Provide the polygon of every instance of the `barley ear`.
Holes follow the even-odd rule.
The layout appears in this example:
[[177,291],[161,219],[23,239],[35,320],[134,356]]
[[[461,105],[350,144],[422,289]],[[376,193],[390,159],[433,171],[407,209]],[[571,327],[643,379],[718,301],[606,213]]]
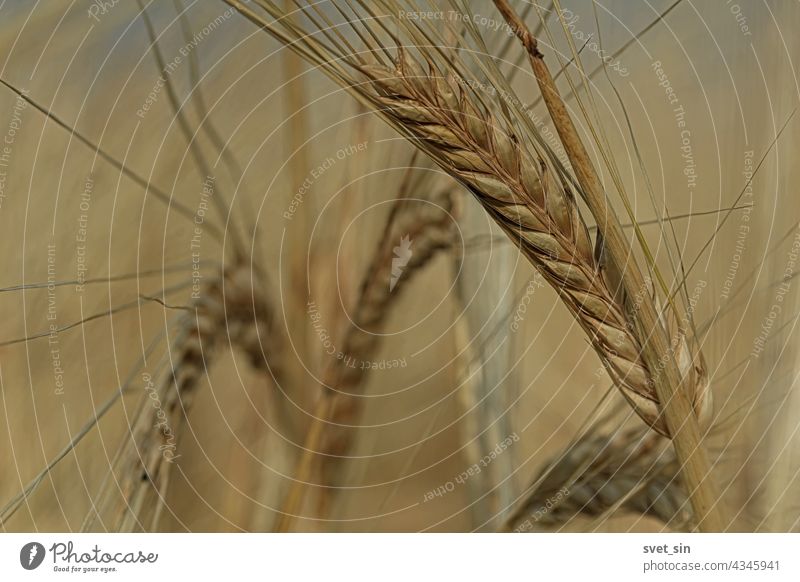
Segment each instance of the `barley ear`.
[[[683,376],[675,361],[673,350],[652,298],[649,294],[643,292],[634,323],[642,344],[642,356],[651,372],[660,413],[663,417],[682,469],[682,474],[701,532],[723,531],[725,525],[720,500],[712,480],[709,462],[702,444],[695,403],[699,390],[705,391],[705,387],[697,385],[692,376]],[[506,0],[494,0],[495,4],[528,53],[529,61],[543,98],[582,189],[582,193],[603,237],[610,259],[622,274],[622,284],[630,297],[645,288],[645,280],[637,265],[619,221],[602,187],[599,177],[575,127],[540,51],[536,39]]]

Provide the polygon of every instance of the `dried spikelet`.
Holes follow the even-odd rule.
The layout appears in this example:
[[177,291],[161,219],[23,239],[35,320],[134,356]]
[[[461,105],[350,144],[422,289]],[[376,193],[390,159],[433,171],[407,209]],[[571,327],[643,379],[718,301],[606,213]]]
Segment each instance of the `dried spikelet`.
[[[641,356],[641,344],[632,325],[631,308],[619,285],[608,275],[595,252],[571,190],[548,163],[529,154],[508,124],[502,124],[473,101],[464,81],[452,75],[427,77],[427,90],[420,89],[420,78],[411,83],[403,76],[410,67],[408,52],[400,51],[395,70],[372,64],[362,68],[374,87],[374,98],[391,121],[422,142],[426,151],[454,176],[469,188],[484,207],[560,295],[586,332],[616,384],[641,418],[661,434],[669,434],[660,410],[652,376]],[[694,390],[694,406],[698,413],[708,409],[705,390]],[[702,386],[702,375],[691,368],[685,368],[690,385]],[[434,99],[428,96],[438,92],[456,98]]]
[[[366,369],[360,363],[373,361],[378,346],[380,331],[392,304],[410,279],[435,257],[439,250],[450,247],[456,242],[455,197],[452,191],[442,191],[423,200],[399,200],[393,210],[382,238],[361,285],[356,309],[342,342],[344,358],[332,361],[324,376],[327,394],[333,398],[320,451],[325,455],[322,465],[322,483],[329,486],[333,483],[340,464],[340,457],[347,454],[352,444],[352,429],[347,428],[356,424],[363,408],[363,400],[360,396]],[[394,287],[389,284],[392,273],[395,244],[406,236],[411,243],[411,255]],[[346,362],[357,363],[350,366]]]
[[518,532],[550,530],[560,528],[579,515],[598,517],[606,515],[618,510],[656,517],[674,529],[686,529],[690,522],[688,499],[680,485],[679,468],[672,450],[661,437],[638,428],[610,438],[606,435],[589,434],[577,442],[544,469],[533,481],[533,488],[505,526],[509,530]]
[[[276,340],[272,311],[263,290],[244,266],[226,269],[225,274],[206,283],[186,313],[180,318],[177,335],[172,344],[173,363],[170,373],[161,379],[156,390],[149,395],[154,403],[152,407],[147,405],[132,427],[130,440],[126,442],[119,458],[122,464],[119,485],[124,504],[120,507],[117,499],[109,499],[109,505],[117,508],[112,522],[117,530],[132,530],[140,526],[143,513],[149,509],[145,500],[158,501],[151,492],[163,497],[168,481],[171,465],[180,455],[177,451],[180,436],[193,402],[199,382],[207,372],[216,353],[228,343],[244,352],[256,368],[268,369],[277,381],[282,373],[274,365],[279,344]],[[264,355],[269,355],[269,365]]]

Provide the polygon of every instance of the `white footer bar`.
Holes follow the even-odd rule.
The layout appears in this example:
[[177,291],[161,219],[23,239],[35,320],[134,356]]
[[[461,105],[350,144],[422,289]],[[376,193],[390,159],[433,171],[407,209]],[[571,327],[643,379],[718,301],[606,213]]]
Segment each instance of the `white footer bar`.
[[0,580],[105,580],[122,581],[163,580],[201,574],[203,581],[229,575],[230,582],[255,578],[260,580],[389,581],[418,582],[430,580],[575,580],[580,579],[625,581],[636,580],[759,581],[800,580],[800,534],[592,534],[301,534],[283,535],[269,534],[0,534]]

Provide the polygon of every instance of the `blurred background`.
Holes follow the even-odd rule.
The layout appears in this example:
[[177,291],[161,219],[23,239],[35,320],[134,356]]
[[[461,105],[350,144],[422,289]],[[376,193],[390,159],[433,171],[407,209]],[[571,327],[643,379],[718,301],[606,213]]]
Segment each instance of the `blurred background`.
[[[568,444],[600,406],[611,383],[579,326],[472,198],[351,97],[220,1],[154,1],[146,5],[167,68],[158,63],[138,3],[81,1],[66,3],[0,3],[0,77],[39,105],[40,109],[0,86],[0,242],[4,266],[0,273],[0,426],[0,506],[15,498],[79,433],[130,376],[130,388],[41,480],[2,526],[7,531],[79,530],[110,481],[111,463],[146,392],[142,374],[163,371],[181,308],[191,303],[192,285],[215,277],[241,239],[248,257],[265,274],[284,343],[279,362],[287,379],[279,386],[235,349],[221,349],[196,393],[157,528],[161,531],[267,531],[273,528],[295,468],[329,356],[325,336],[337,344],[358,305],[358,292],[404,180],[413,175],[415,198],[450,190],[458,204],[452,216],[458,239],[408,279],[386,316],[373,366],[364,379],[364,415],[351,431],[355,447],[343,466],[336,504],[327,519],[318,519],[310,498],[293,528],[305,531],[466,531],[494,529],[517,502],[533,476]],[[798,358],[798,167],[798,40],[791,27],[800,17],[798,2],[598,2],[564,1],[568,27],[588,72],[609,65],[591,78],[607,138],[635,198],[635,216],[658,242],[657,209],[677,218],[666,228],[678,242],[714,393],[717,422],[707,441],[721,495],[735,516],[733,531],[796,531],[800,520]],[[562,530],[662,530],[658,520],[619,512],[599,522],[572,520]],[[508,37],[489,23],[501,19],[489,2],[469,2],[491,47],[503,47]],[[226,199],[230,213],[219,213],[203,194],[208,175],[194,162],[187,137],[207,156],[216,197]],[[516,46],[509,48],[506,65],[521,64],[513,86],[533,103],[538,93]],[[462,485],[453,480],[510,437],[512,444]],[[565,32],[551,21],[547,46],[568,54]],[[554,133],[542,104],[535,108],[543,135]],[[175,91],[183,117],[177,117],[168,91]],[[91,528],[108,528],[101,515]],[[206,225],[196,237],[198,214]]]

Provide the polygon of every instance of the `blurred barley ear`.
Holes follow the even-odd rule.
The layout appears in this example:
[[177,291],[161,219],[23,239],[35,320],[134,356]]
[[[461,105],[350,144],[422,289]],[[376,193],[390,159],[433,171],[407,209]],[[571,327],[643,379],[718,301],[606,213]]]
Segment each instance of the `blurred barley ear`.
[[[410,280],[427,266],[440,251],[451,248],[457,240],[456,218],[458,214],[455,193],[450,189],[431,193],[407,191],[408,180],[399,187],[400,193],[393,205],[385,229],[363,278],[351,321],[337,345],[341,345],[341,357],[333,357],[326,362],[322,387],[294,477],[294,481],[281,508],[282,515],[276,526],[277,531],[289,531],[302,508],[317,466],[320,475],[319,506],[320,515],[328,514],[342,466],[353,445],[353,434],[363,410],[363,381],[367,368],[362,364],[374,362],[382,327],[392,307]],[[413,248],[400,274],[396,277],[393,263],[396,256],[394,249],[402,239],[411,241]]]
[[596,429],[590,431],[568,447],[560,456],[554,459],[535,477],[523,502],[519,505],[505,525],[504,531],[524,532],[533,531],[558,531],[579,515],[591,516],[599,522],[617,511],[655,517],[674,530],[685,530],[691,526],[688,498],[681,487],[679,469],[674,453],[665,438],[639,427],[608,434]]
[[247,266],[230,267],[223,275],[206,283],[199,295],[177,322],[177,334],[172,344],[170,357],[172,365],[161,378],[156,379],[152,391],[159,406],[140,408],[132,426],[130,438],[123,441],[114,462],[119,474],[116,482],[120,490],[109,487],[102,491],[97,504],[97,515],[107,517],[115,531],[156,531],[165,499],[173,464],[179,463],[181,437],[200,383],[207,374],[217,355],[227,344],[242,350],[256,368],[267,371],[279,386],[284,377],[280,367],[282,347],[277,333],[274,311],[265,289],[257,284]]

